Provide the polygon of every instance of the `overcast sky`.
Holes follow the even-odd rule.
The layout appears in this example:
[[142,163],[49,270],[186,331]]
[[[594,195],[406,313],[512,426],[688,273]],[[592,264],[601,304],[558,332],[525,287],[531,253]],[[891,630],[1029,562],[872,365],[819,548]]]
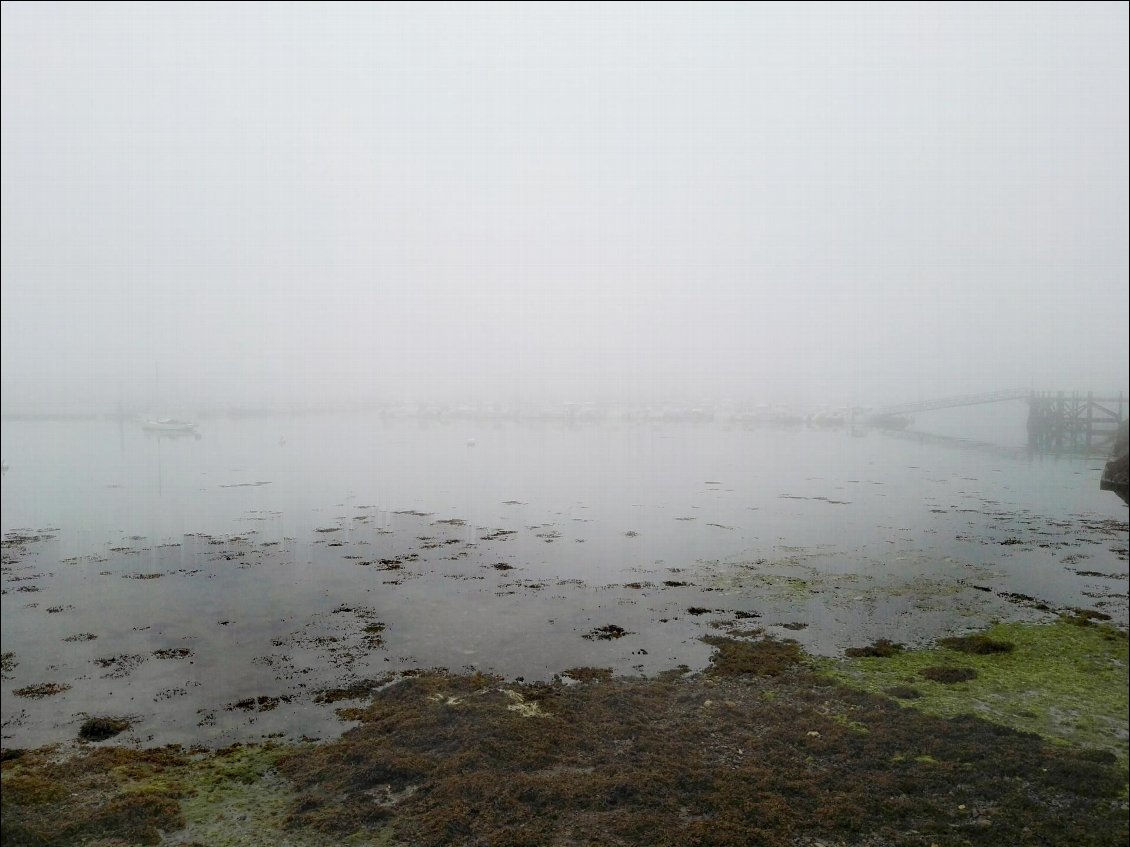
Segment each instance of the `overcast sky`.
[[1128,4],[699,5],[65,4],[4,2],[2,16],[2,373],[4,410],[61,396],[178,404],[346,397],[570,400],[662,397],[878,402],[1005,388],[1126,390],[1128,375]]

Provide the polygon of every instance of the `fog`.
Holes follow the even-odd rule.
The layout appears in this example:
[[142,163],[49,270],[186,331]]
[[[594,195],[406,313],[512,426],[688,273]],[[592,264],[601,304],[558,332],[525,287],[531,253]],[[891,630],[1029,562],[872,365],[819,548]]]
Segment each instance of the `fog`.
[[417,401],[526,403],[704,401],[876,404],[1003,388],[1124,391],[1128,380],[1128,5],[576,5],[90,4],[4,3],[2,15],[2,388],[5,413]]

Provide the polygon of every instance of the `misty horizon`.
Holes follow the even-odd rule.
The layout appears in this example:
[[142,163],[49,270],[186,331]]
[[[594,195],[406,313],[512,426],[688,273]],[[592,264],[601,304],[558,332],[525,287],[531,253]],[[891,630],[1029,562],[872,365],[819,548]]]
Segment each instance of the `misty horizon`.
[[1128,381],[1128,16],[1125,4],[1010,6],[716,6],[76,5],[3,4],[2,404],[4,413],[359,403],[747,402],[874,405],[1004,389],[1124,392]]

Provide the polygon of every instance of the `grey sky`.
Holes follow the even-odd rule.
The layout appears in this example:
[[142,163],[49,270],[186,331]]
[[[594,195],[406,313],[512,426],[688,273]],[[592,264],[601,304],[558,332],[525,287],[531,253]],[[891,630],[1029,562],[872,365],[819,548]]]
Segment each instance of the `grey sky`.
[[1125,3],[1050,5],[576,5],[88,4],[4,3],[2,17],[2,379],[5,410],[62,393],[144,401],[155,392],[188,403],[364,396],[630,400],[659,396],[875,402],[1008,387],[1119,390],[1128,380],[1128,7]]

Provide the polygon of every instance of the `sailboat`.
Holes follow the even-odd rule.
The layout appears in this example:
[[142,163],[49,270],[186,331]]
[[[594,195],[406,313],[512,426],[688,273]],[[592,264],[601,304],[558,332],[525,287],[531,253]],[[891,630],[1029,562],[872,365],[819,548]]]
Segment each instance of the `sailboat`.
[[147,431],[154,432],[183,433],[194,433],[197,427],[197,423],[171,418],[147,419],[142,428]]
[[[196,435],[197,423],[185,420],[171,417],[162,417],[145,419],[142,425],[142,429],[149,432],[174,435],[179,434],[189,434]],[[160,397],[159,382],[160,384],[159,366],[154,363],[153,397]]]

